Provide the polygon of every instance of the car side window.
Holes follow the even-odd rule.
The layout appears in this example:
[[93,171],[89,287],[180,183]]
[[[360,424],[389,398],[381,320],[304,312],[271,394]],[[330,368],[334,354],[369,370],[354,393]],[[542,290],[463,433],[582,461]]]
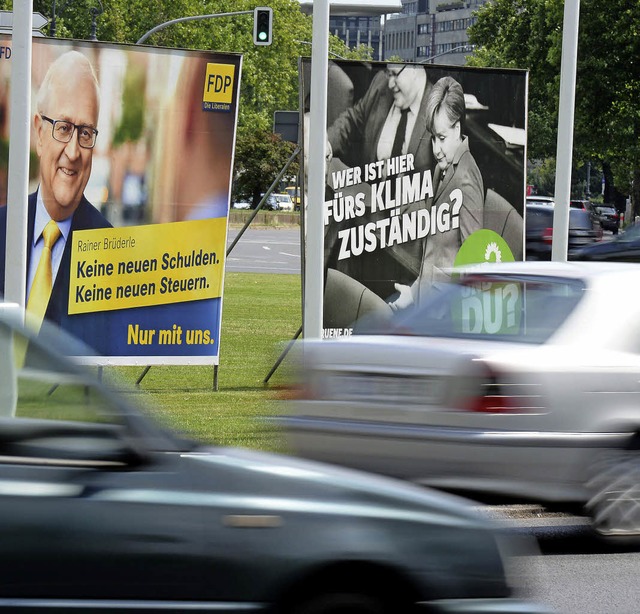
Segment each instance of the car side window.
[[[15,417],[49,420],[96,423],[111,423],[109,402],[91,380],[82,373],[58,363],[53,362],[51,356],[33,344],[28,344],[24,363],[17,370],[17,399],[15,411]],[[14,338],[14,347],[18,347],[24,343],[24,338],[17,335]]]
[[40,347],[6,326],[0,325],[0,384],[0,462],[55,465],[92,466],[107,464],[122,464],[126,455],[126,432],[110,398],[81,371],[48,353],[46,348]]

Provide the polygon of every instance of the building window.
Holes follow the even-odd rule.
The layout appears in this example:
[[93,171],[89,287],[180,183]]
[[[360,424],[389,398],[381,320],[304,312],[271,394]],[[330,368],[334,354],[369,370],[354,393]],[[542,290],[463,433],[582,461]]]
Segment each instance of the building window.
[[413,15],[417,13],[417,2],[409,2],[404,4],[402,13],[409,15]]

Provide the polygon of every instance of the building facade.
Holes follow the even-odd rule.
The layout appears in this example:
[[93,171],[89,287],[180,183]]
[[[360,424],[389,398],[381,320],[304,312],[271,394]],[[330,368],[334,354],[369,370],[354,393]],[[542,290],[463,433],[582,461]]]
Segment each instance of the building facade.
[[330,32],[341,39],[348,47],[353,48],[363,44],[373,49],[373,58],[377,60],[383,59],[382,36],[381,20],[380,16],[340,16],[332,15],[330,18]]
[[[373,6],[362,6],[362,14],[358,9],[359,5],[352,3],[344,11],[337,8],[331,12],[329,29],[331,33],[343,40],[348,47],[354,48],[362,44],[373,48],[373,60],[385,60],[396,56],[407,62],[426,62],[455,65],[464,65],[466,56],[473,50],[468,39],[467,28],[475,22],[474,12],[485,4],[488,0],[400,0],[402,11],[384,16],[384,10],[389,10],[393,5],[389,2],[377,9]],[[312,3],[300,1],[302,10],[312,13]]]
[[402,0],[403,8],[402,13],[390,16],[385,20],[383,39],[383,58],[398,57],[410,62],[427,62],[456,65],[464,65],[466,56],[473,50],[467,35],[467,28],[475,22],[474,12],[484,4],[487,0]]

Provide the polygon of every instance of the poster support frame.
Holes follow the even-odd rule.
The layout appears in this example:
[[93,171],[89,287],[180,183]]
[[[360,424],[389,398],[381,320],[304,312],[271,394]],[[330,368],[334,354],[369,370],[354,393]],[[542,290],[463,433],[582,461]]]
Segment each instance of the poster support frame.
[[[300,155],[301,149],[300,145],[296,145],[295,149],[271,185],[265,193],[258,205],[231,244],[227,249],[226,256],[229,255],[244,233],[255,218],[266,201],[276,187],[295,158]],[[264,381],[265,384],[275,371],[288,352],[288,348],[276,362],[276,363],[267,376]],[[218,392],[218,369],[219,365],[215,364],[213,378],[213,390]],[[136,387],[138,387],[151,368],[151,365],[147,365],[139,377],[136,382]],[[292,341],[295,341],[301,332],[301,327],[294,337]]]

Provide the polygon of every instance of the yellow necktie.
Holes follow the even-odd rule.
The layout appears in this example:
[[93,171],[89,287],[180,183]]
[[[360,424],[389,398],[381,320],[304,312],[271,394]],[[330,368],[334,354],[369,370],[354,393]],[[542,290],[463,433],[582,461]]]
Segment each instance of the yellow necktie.
[[39,330],[47,308],[52,288],[52,248],[60,236],[61,232],[55,221],[50,220],[43,230],[44,245],[35,275],[32,284],[27,307],[30,322]]

